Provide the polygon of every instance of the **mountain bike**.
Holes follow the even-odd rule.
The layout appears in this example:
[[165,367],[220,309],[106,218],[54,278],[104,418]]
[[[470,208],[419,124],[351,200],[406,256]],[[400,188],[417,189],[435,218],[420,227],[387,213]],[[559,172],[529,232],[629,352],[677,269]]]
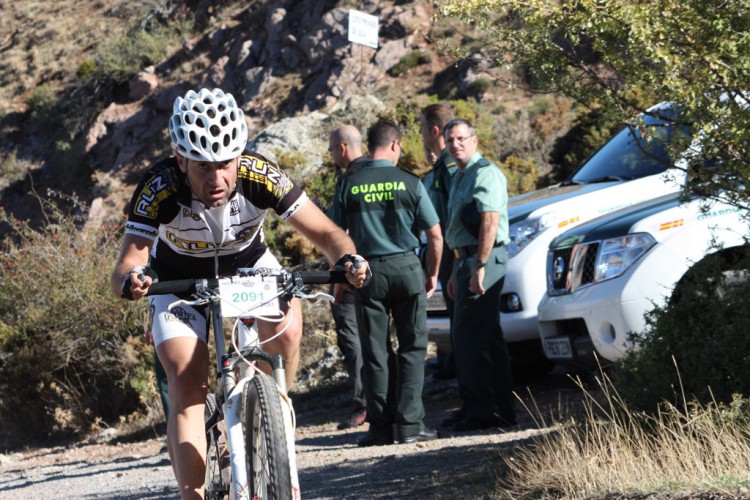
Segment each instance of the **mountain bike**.
[[[308,294],[306,285],[347,282],[344,271],[298,272],[264,268],[240,268],[229,278],[156,281],[149,287],[148,295],[174,294],[180,299],[168,305],[170,310],[181,305],[207,307],[210,313],[216,353],[217,389],[207,395],[205,410],[205,422],[207,445],[205,491],[205,499],[300,499],[300,489],[296,465],[294,439],[295,420],[293,407],[287,393],[283,356],[266,353],[258,336],[256,319],[278,322],[285,318],[278,301],[296,297],[304,299],[334,298],[325,293]],[[232,351],[226,352],[224,318],[235,318],[230,339]],[[260,370],[259,362],[271,367],[272,377]]]

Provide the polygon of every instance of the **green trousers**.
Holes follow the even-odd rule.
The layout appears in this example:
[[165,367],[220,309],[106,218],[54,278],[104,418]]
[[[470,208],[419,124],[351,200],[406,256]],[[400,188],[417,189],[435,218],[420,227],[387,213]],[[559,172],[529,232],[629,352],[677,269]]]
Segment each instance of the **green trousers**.
[[456,294],[452,332],[455,362],[460,392],[463,402],[463,413],[468,418],[485,419],[498,418],[507,424],[515,423],[514,399],[512,394],[513,384],[509,356],[499,321],[499,309],[500,293],[503,285],[507,258],[505,247],[496,247],[492,252],[485,269],[484,287],[486,291],[483,295],[477,295],[469,291],[469,282],[476,264],[476,258],[470,257],[457,261],[456,280]]
[[[364,364],[364,378],[368,420],[371,433],[378,437],[391,437],[401,439],[415,435],[421,431],[424,412],[422,393],[427,342],[426,321],[426,296],[424,290],[424,274],[418,258],[413,252],[381,257],[367,257],[373,275],[369,285],[357,291],[362,308],[362,323],[359,328]],[[394,349],[389,331],[390,316],[393,318],[397,345]]]

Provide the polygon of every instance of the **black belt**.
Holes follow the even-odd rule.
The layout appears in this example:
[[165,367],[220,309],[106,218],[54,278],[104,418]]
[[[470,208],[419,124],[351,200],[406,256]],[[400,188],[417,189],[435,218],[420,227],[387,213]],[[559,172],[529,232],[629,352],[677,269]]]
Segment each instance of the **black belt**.
[[[477,245],[469,245],[467,246],[454,248],[453,252],[456,259],[461,259],[470,257],[476,254],[478,250]],[[496,242],[493,248],[499,247],[503,245],[503,242]]]

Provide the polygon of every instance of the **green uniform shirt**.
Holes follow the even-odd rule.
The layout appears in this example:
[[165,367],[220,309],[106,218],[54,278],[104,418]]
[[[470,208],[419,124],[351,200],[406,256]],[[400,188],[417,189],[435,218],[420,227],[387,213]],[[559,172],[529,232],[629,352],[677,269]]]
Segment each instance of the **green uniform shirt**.
[[[465,227],[461,221],[461,214],[466,206],[476,200],[478,212],[499,212],[498,230],[496,236],[496,243],[509,243],[509,231],[507,211],[507,184],[504,174],[493,164],[484,159],[481,154],[475,153],[463,171],[458,171],[453,177],[449,194],[448,217],[446,232],[446,239],[450,249],[478,244],[477,239]],[[482,167],[479,163],[487,165]]]
[[448,204],[448,198],[452,178],[458,170],[456,163],[444,148],[435,164],[432,170],[428,172],[425,178],[425,185],[430,198],[437,212],[441,225],[441,229],[444,237],[447,226]]
[[330,218],[332,218],[333,208],[333,204],[335,203],[335,199],[341,189],[342,178],[343,178],[361,169],[363,165],[369,161],[369,158],[364,155],[354,159],[347,167],[346,170],[342,170],[337,165],[336,172],[337,179],[332,202],[332,206],[328,207],[325,211],[326,215]]
[[342,177],[340,188],[335,195],[331,216],[332,220],[348,231],[357,248],[358,253],[366,257],[389,255],[413,250],[419,246],[419,232],[430,228],[439,223],[439,219],[425,188],[417,176],[396,167],[387,160],[370,160],[358,171]]

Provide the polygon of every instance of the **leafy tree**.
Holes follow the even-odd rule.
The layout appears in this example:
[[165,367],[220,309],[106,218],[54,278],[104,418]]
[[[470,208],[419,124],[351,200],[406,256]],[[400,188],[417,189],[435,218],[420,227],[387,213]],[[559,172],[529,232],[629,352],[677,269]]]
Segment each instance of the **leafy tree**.
[[[708,197],[725,188],[736,204],[746,207],[749,200],[745,190],[750,172],[750,144],[748,137],[750,114],[741,97],[750,78],[750,4],[744,2],[659,0],[620,2],[603,2],[599,0],[556,1],[542,0],[486,0],[482,1],[438,0],[438,16],[463,20],[475,29],[485,41],[486,51],[500,63],[516,69],[511,83],[544,92],[561,92],[583,105],[609,114],[622,121],[646,110],[643,101],[652,104],[666,99],[680,104],[682,113],[675,120],[691,124],[701,142],[701,148],[690,147],[686,140],[672,145],[682,151],[688,150],[687,161],[682,167],[690,170],[692,189]],[[697,168],[712,159],[713,169]]]

